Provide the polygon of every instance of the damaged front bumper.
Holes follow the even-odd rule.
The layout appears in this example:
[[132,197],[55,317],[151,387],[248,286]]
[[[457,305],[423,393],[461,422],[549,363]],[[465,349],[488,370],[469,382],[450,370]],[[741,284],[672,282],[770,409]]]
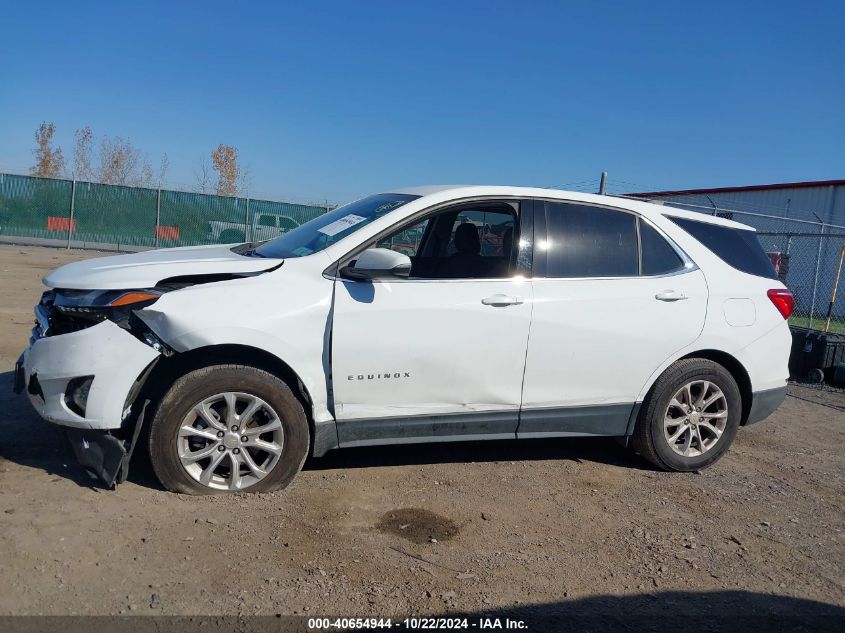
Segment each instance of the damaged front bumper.
[[[33,406],[41,417],[52,423],[79,429],[118,429],[129,412],[128,398],[136,382],[150,364],[159,357],[160,353],[110,321],[104,321],[84,330],[50,337],[34,338],[19,362],[20,369],[16,371],[16,385],[26,390]],[[73,407],[69,399],[68,389],[71,381],[92,376],[84,408]]]
[[112,488],[126,480],[132,454],[137,443],[138,436],[143,425],[145,415],[148,402],[145,402],[135,423],[131,439],[123,440],[104,430],[67,429],[67,435],[78,462],[88,473],[102,481],[107,487]]
[[[132,401],[137,395],[139,386],[151,366],[161,354],[109,320],[82,330],[54,336],[44,336],[45,327],[37,326],[33,331],[33,337],[15,367],[14,390],[19,393],[25,390],[36,412],[47,421],[66,427],[75,455],[84,468],[111,487],[126,479],[129,460],[143,422],[144,408],[132,408]],[[87,381],[87,396],[81,404],[73,401],[71,392],[81,379]],[[118,438],[112,431],[123,430]]]

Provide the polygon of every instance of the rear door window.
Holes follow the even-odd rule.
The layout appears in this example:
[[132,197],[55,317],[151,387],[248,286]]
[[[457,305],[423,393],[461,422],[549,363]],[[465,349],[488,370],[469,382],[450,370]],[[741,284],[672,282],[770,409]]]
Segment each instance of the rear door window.
[[639,268],[636,216],[632,214],[603,208],[571,203],[545,202],[547,226],[548,234],[546,276],[556,278],[629,277],[638,276]]
[[777,274],[771,262],[759,242],[756,232],[677,217],[667,216],[671,220],[691,235],[726,263],[743,272],[764,278],[777,279]]

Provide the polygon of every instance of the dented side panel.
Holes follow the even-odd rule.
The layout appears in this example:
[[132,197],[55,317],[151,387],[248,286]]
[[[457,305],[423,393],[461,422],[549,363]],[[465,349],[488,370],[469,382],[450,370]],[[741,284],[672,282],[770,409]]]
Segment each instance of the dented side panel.
[[[426,280],[369,283],[339,280],[336,288],[332,360],[337,420],[353,425],[355,420],[385,419],[408,416],[468,414],[482,412],[511,412],[509,432],[515,433],[521,398],[522,384],[532,307],[532,286],[530,281],[520,278],[505,279],[452,280],[434,283]],[[486,305],[483,301],[497,294],[516,298],[516,304],[503,306]]]

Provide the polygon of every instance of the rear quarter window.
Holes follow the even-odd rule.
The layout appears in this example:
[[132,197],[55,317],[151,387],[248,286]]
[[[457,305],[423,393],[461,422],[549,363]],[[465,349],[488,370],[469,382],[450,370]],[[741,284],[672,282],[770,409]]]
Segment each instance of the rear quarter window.
[[641,274],[647,276],[663,275],[676,271],[684,267],[684,262],[666,240],[653,228],[641,220],[639,225],[641,249]]
[[738,270],[756,276],[773,279],[777,279],[777,274],[769,259],[760,244],[756,232],[682,218],[667,216],[671,220],[704,245],[726,263]]

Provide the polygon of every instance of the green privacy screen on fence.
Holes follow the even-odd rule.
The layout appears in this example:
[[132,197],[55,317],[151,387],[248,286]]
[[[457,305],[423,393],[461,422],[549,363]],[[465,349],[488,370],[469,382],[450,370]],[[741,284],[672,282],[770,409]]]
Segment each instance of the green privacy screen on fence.
[[0,236],[71,241],[75,245],[82,245],[126,248],[183,246],[268,239],[327,212],[325,207],[174,191],[39,178],[19,175],[0,174]]

